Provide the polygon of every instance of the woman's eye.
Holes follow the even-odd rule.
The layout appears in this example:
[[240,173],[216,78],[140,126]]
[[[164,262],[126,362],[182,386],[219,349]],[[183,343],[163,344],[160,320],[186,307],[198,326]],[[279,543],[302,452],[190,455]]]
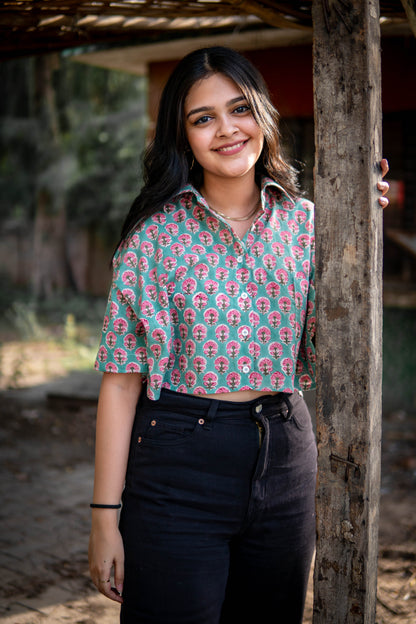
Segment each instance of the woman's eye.
[[247,105],[240,105],[233,111],[238,114],[244,113],[248,111],[250,111],[250,107]]
[[197,119],[194,123],[194,125],[200,125],[208,122],[211,118],[210,116],[206,115],[203,116]]

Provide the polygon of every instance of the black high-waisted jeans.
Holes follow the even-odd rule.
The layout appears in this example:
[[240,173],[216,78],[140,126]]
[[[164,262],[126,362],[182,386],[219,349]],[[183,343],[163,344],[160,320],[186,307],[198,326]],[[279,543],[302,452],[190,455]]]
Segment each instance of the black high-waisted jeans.
[[316,473],[316,446],[309,413],[303,398],[298,393],[273,395],[241,403],[191,396],[164,390],[158,402],[141,397],[134,425],[120,523],[125,549],[125,580],[120,621],[124,624],[301,624],[310,565],[315,541],[314,501]]

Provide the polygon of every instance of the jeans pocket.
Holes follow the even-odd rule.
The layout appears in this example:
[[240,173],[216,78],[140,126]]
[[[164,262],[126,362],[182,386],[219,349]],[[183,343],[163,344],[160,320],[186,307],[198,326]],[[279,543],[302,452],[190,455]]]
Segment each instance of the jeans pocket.
[[298,429],[303,431],[312,429],[312,422],[310,414],[307,405],[301,397],[297,397],[296,404],[293,408],[292,417],[293,421]]
[[193,416],[186,416],[173,412],[164,413],[156,410],[141,415],[143,416],[137,442],[141,445],[159,445],[163,446],[180,444],[185,442],[194,435],[196,431],[204,422]]

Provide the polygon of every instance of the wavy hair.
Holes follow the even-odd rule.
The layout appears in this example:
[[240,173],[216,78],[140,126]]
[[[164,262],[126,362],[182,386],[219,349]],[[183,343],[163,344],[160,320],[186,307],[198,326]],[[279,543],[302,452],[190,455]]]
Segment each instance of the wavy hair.
[[297,173],[285,159],[282,153],[279,128],[279,114],[273,105],[266,85],[260,73],[247,59],[232,49],[219,46],[195,50],[184,57],[174,69],[167,82],[161,97],[154,138],[146,150],[144,156],[144,184],[140,193],[134,201],[126,218],[121,233],[120,245],[143,220],[162,209],[164,205],[174,198],[183,186],[190,183],[199,189],[203,180],[203,171],[197,162],[192,166],[193,156],[186,137],[184,113],[185,100],[192,86],[197,82],[216,73],[220,73],[231,79],[240,89],[247,100],[253,115],[264,136],[263,150],[256,164],[256,180],[260,179],[262,175],[267,175],[276,181],[292,196],[297,194]]

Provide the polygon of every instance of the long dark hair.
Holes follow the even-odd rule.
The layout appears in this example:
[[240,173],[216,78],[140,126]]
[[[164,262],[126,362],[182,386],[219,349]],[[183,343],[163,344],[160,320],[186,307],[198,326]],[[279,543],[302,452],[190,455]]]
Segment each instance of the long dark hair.
[[140,193],[133,203],[124,223],[119,244],[123,242],[137,225],[149,216],[161,210],[187,183],[191,183],[197,188],[201,187],[203,174],[202,169],[196,161],[192,167],[193,154],[190,150],[186,135],[184,117],[184,107],[186,96],[193,85],[198,81],[215,73],[221,73],[235,82],[247,100],[253,115],[264,135],[264,144],[262,152],[256,164],[256,178],[267,175],[279,183],[290,195],[296,195],[297,191],[296,172],[284,159],[281,148],[278,122],[279,116],[271,101],[268,90],[262,77],[255,67],[245,58],[235,51],[225,47],[211,47],[193,51],[182,59],[171,74],[162,93],[154,138],[144,154],[144,184]]

